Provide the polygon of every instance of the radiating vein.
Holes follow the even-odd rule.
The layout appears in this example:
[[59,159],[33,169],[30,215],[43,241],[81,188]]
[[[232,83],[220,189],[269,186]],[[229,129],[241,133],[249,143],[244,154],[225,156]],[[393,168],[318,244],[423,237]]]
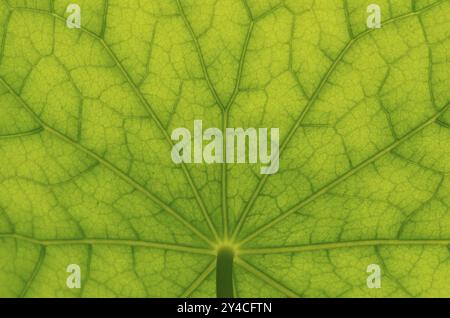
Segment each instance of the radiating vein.
[[239,255],[256,254],[272,254],[293,253],[297,253],[317,251],[346,248],[379,246],[418,246],[416,245],[425,246],[440,246],[438,245],[446,246],[450,245],[450,239],[413,239],[411,240],[407,239],[403,240],[397,239],[380,239],[376,240],[349,241],[332,243],[316,243],[304,245],[294,246],[277,247],[255,248],[243,249],[239,251]]
[[3,52],[4,54],[5,45],[8,31],[8,27],[11,16],[11,13],[9,12],[2,27],[3,27],[3,31],[2,38],[0,44],[0,64],[2,60],[2,59],[4,55]]
[[[227,191],[228,183],[227,164],[225,160],[221,167],[221,207],[222,213],[223,231],[224,241],[227,241],[229,236],[229,228],[228,195],[228,189]],[[223,111],[222,120],[222,131],[226,131],[228,124],[228,119],[229,113],[227,109]],[[226,149],[226,141],[223,137],[223,149]]]
[[109,4],[109,0],[104,0],[103,7],[103,17],[101,29],[100,36],[102,38],[104,38],[107,26],[107,19]]
[[253,30],[254,25],[254,21],[252,20],[249,25],[241,54],[239,62],[238,70],[236,78],[236,83],[232,94],[229,101],[226,106],[227,107],[224,108],[229,109],[234,102],[239,92],[242,76],[244,65],[246,54],[247,53],[250,40]]
[[19,296],[19,298],[21,298],[25,297],[36,277],[39,272],[44,260],[46,252],[46,250],[45,246],[41,246],[40,248],[38,261],[37,261],[29,279],[28,280],[25,285]]
[[212,261],[207,267],[192,283],[183,293],[180,297],[182,298],[186,298],[190,296],[208,277],[214,270],[215,268],[215,261]]
[[450,129],[450,124],[447,123],[442,121],[442,120],[437,119],[436,122],[438,125],[443,127],[446,128]]
[[346,23],[348,34],[350,39],[353,39],[354,37],[350,19],[350,14],[348,4],[348,0],[343,0],[343,8],[345,16]]
[[[249,25],[240,58],[235,87],[230,99],[225,108],[222,112],[222,131],[225,131],[228,126],[229,116],[229,111],[234,102],[239,91],[240,86],[240,82],[242,75],[245,58],[252,32],[254,23],[252,20]],[[227,165],[226,160],[222,165],[222,190],[221,188],[222,196],[222,214],[224,234],[224,241],[228,240],[229,231],[228,228],[229,218],[228,213],[227,195],[228,191],[227,188],[228,184],[227,175]],[[224,138],[223,143],[224,150],[226,148],[226,141]]]
[[114,245],[136,247],[142,247],[183,252],[195,254],[211,255],[215,255],[215,252],[211,249],[200,248],[182,245],[165,243],[153,242],[142,240],[111,239],[99,239],[95,238],[77,239],[37,239],[22,235],[11,233],[0,234],[0,239],[13,239],[21,241],[25,241],[31,243],[42,246],[71,245]]
[[81,298],[83,294],[88,281],[89,281],[90,276],[91,272],[92,254],[92,245],[88,245],[87,250],[86,272],[83,276],[84,276],[82,282],[80,290],[80,296]]
[[199,43],[192,27],[184,11],[183,7],[180,2],[180,0],[176,0],[177,5],[182,19],[191,36],[193,42],[195,46],[197,53],[205,79],[210,90],[216,102],[222,110],[225,108],[213,85],[208,72],[206,64],[204,60],[203,54]]
[[276,290],[284,294],[289,297],[293,298],[297,298],[302,297],[293,291],[281,284],[265,273],[253,266],[241,259],[237,258],[236,260],[236,264],[241,267],[245,270],[254,275]]

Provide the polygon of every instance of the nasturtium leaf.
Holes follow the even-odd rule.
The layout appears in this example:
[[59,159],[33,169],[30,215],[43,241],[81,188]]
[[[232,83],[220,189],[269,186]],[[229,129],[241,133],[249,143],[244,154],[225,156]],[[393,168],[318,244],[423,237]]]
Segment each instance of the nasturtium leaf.
[[[37,0],[0,0],[0,297],[439,297],[450,296],[450,0],[207,0]],[[171,158],[171,131],[182,126],[192,130],[193,120],[202,120],[204,127],[280,128],[280,168],[276,174],[260,174],[260,164],[175,164]],[[381,10],[381,28],[367,28],[368,6],[376,1]],[[66,23],[70,3],[77,3],[81,9],[81,28],[69,28]],[[377,264],[381,270],[381,288],[368,288],[368,265]],[[68,265],[77,264],[81,271],[81,288],[68,288]]]

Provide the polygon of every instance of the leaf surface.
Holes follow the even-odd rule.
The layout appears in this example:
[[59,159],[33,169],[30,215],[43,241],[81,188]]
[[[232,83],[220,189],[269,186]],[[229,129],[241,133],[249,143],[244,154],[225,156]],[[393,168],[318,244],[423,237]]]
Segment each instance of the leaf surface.
[[[224,291],[238,297],[450,297],[450,109],[450,0],[378,1],[382,11],[382,29],[366,29],[367,0],[278,1],[274,0],[168,1],[102,0],[74,1],[82,7],[82,29],[68,29],[66,7],[71,1],[0,0],[0,297],[214,297]],[[204,127],[276,127],[280,129],[280,172],[261,176],[258,164],[174,164],[170,158],[172,129],[184,126],[191,130],[195,119],[202,119]],[[368,264],[378,264],[382,271],[382,289],[369,289],[366,285]],[[71,289],[66,286],[68,264],[80,264],[82,276],[81,289]]]

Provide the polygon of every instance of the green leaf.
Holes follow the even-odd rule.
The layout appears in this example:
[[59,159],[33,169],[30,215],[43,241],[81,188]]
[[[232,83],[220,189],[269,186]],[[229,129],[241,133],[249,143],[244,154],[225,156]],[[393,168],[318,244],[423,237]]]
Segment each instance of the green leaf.
[[[0,297],[296,297],[450,297],[450,89],[450,0],[377,1],[382,11],[382,28],[366,28],[368,0],[219,0],[215,1],[59,0],[50,1],[0,0]],[[171,132],[177,127],[191,127],[195,119],[202,119],[204,127],[275,127],[280,129],[280,171],[272,175],[261,175],[257,164],[174,164],[171,159]],[[81,29],[66,27],[67,4],[75,2],[81,6]],[[367,288],[367,268],[372,263],[381,267],[381,288]],[[66,287],[70,263],[81,267],[81,288]]]

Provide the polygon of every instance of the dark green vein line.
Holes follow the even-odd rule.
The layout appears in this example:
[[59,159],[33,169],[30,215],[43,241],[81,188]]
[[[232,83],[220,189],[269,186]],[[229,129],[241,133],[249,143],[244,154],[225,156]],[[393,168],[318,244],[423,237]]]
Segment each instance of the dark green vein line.
[[[244,64],[246,54],[251,36],[254,24],[252,20],[249,25],[241,54],[239,62],[239,65],[236,77],[236,84],[233,92],[228,103],[225,108],[222,112],[222,121],[223,123],[222,128],[224,132],[228,125],[229,115],[229,111],[237,96],[239,91],[240,86],[240,82],[242,75]],[[224,233],[224,240],[227,241],[229,236],[229,232],[228,225],[229,222],[227,198],[227,188],[228,184],[227,179],[227,164],[225,161],[222,165],[222,200],[221,198],[222,206],[223,223]],[[226,149],[225,140],[224,141],[223,149]],[[250,12],[248,17],[251,18]]]
[[350,170],[316,192],[290,209],[254,231],[240,242],[240,244],[244,244],[253,239],[265,231],[283,220],[290,215],[296,212],[330,190],[358,172],[370,164],[371,164],[413,136],[435,122],[437,118],[441,116],[448,108],[450,105],[449,103],[444,109],[418,127],[379,152],[371,157],[362,162],[354,168]]
[[236,276],[237,275],[233,275],[233,294],[234,298],[240,298],[238,291]]
[[41,246],[40,249],[39,257],[37,263],[36,263],[32,273],[31,274],[30,278],[29,278],[20,294],[19,298],[24,298],[29,290],[39,271],[43,263],[45,257],[46,251],[46,250],[45,246]]
[[242,2],[246,11],[247,15],[249,18],[249,19],[253,20],[253,15],[250,8],[248,4],[248,1],[246,0],[242,0]]
[[102,38],[104,38],[107,27],[107,19],[109,4],[109,0],[104,0],[103,17],[101,29],[100,35],[98,35]]
[[436,125],[437,124],[445,128],[446,128],[450,129],[450,124],[447,123],[442,121],[442,120],[437,119],[436,121]]
[[209,249],[164,243],[153,242],[140,240],[140,241],[135,240],[115,239],[94,239],[96,238],[88,239],[38,239],[16,234],[10,233],[8,234],[0,234],[0,239],[13,239],[23,241],[42,246],[74,245],[107,245],[126,246],[150,248],[183,252],[196,254],[211,255],[215,255],[214,251]]
[[345,16],[346,23],[349,37],[350,37],[351,40],[352,38],[353,40],[354,36],[351,24],[350,15],[348,4],[348,0],[343,0],[343,8]]
[[241,267],[248,272],[252,274],[263,281],[268,285],[278,291],[282,293],[291,298],[298,298],[301,296],[296,293],[278,282],[268,275],[255,267],[246,262],[241,259],[237,258],[236,260],[236,264]]
[[89,279],[91,271],[90,268],[91,268],[92,252],[92,246],[90,243],[87,247],[87,254],[86,269],[86,273],[84,276],[84,277],[81,282],[81,286],[79,295],[81,298],[84,292],[85,288],[85,287]]
[[[439,200],[437,197],[439,194],[441,188],[445,180],[445,176],[442,175],[440,180],[434,190],[432,194],[426,201],[422,202],[419,206],[409,213],[408,213],[407,217],[403,220],[397,232],[397,237],[401,238],[407,226],[411,224],[411,220],[413,220],[417,215],[420,211],[423,211],[424,207],[431,204],[435,199]],[[402,158],[402,156],[398,155],[396,155],[400,158]],[[393,153],[395,153],[394,150]]]
[[207,67],[202,53],[201,48],[193,29],[188,19],[180,2],[180,0],[176,0],[177,5],[182,19],[191,36],[193,42],[196,49],[197,53],[205,79],[209,88],[221,110],[225,109],[225,108],[216,91],[208,73]]
[[[318,99],[318,97],[339,63],[341,62],[343,58],[353,45],[355,42],[374,31],[374,29],[369,29],[352,38],[339,54],[335,61],[331,65],[325,75],[320,82],[318,86],[307,104],[288,133],[280,148],[280,159],[284,151],[300,126],[306,115]],[[261,179],[246,205],[243,211],[232,236],[232,240],[236,239],[248,215],[265,184],[270,175],[264,175]],[[413,16],[420,14],[440,4],[443,1],[439,1],[422,9],[421,11],[414,12],[402,15],[388,20],[383,23],[386,25]]]
[[433,65],[433,59],[431,47],[431,43],[429,41],[427,33],[421,17],[419,14],[418,19],[424,39],[424,40],[428,47],[428,62],[429,60],[428,67],[428,88],[432,104],[435,109],[437,109],[438,108],[434,92],[432,85]]
[[5,46],[8,30],[9,20],[10,22],[11,13],[8,13],[3,26],[3,31],[2,38],[0,44],[0,64],[5,53],[4,52]]
[[4,135],[0,135],[0,139],[8,139],[20,137],[29,136],[36,134],[38,134],[44,130],[42,127],[38,127],[38,128],[28,131],[19,133]]
[[415,11],[416,9],[416,0],[411,0],[411,7],[412,11]]
[[239,92],[242,75],[244,67],[245,58],[247,53],[250,40],[253,30],[254,25],[254,21],[251,21],[249,25],[241,54],[236,78],[236,84],[230,99],[225,108],[229,109],[234,102]]
[[277,4],[271,7],[271,8],[255,17],[254,15],[252,20],[256,22],[262,20],[271,14],[275,13],[278,9],[283,8],[285,8],[285,4],[282,2],[281,2]]
[[382,271],[386,277],[390,278],[399,288],[401,290],[407,295],[412,298],[416,297],[408,291],[405,287],[395,276],[391,275],[390,271],[385,262],[383,257],[380,252],[379,247],[380,246],[375,246],[374,249],[375,254],[378,259],[377,263],[381,265]]
[[215,261],[212,261],[207,267],[192,283],[183,293],[180,297],[181,298],[187,298],[203,283],[214,270],[215,268]]
[[[133,81],[128,73],[112,50],[103,38],[101,38],[96,34],[82,27],[79,29],[99,41],[112,59],[130,86],[135,94],[139,99],[141,103],[154,121],[166,140],[170,146],[174,145],[170,136],[167,132],[162,123],[150,105],[145,98],[140,90]],[[219,237],[210,217],[205,205],[194,183],[189,171],[183,162],[181,166],[183,172],[194,195],[196,201],[211,232],[216,239]],[[28,8],[18,7],[13,10],[33,12],[46,15],[50,15],[59,20],[65,23],[65,18],[53,13],[47,11]]]

